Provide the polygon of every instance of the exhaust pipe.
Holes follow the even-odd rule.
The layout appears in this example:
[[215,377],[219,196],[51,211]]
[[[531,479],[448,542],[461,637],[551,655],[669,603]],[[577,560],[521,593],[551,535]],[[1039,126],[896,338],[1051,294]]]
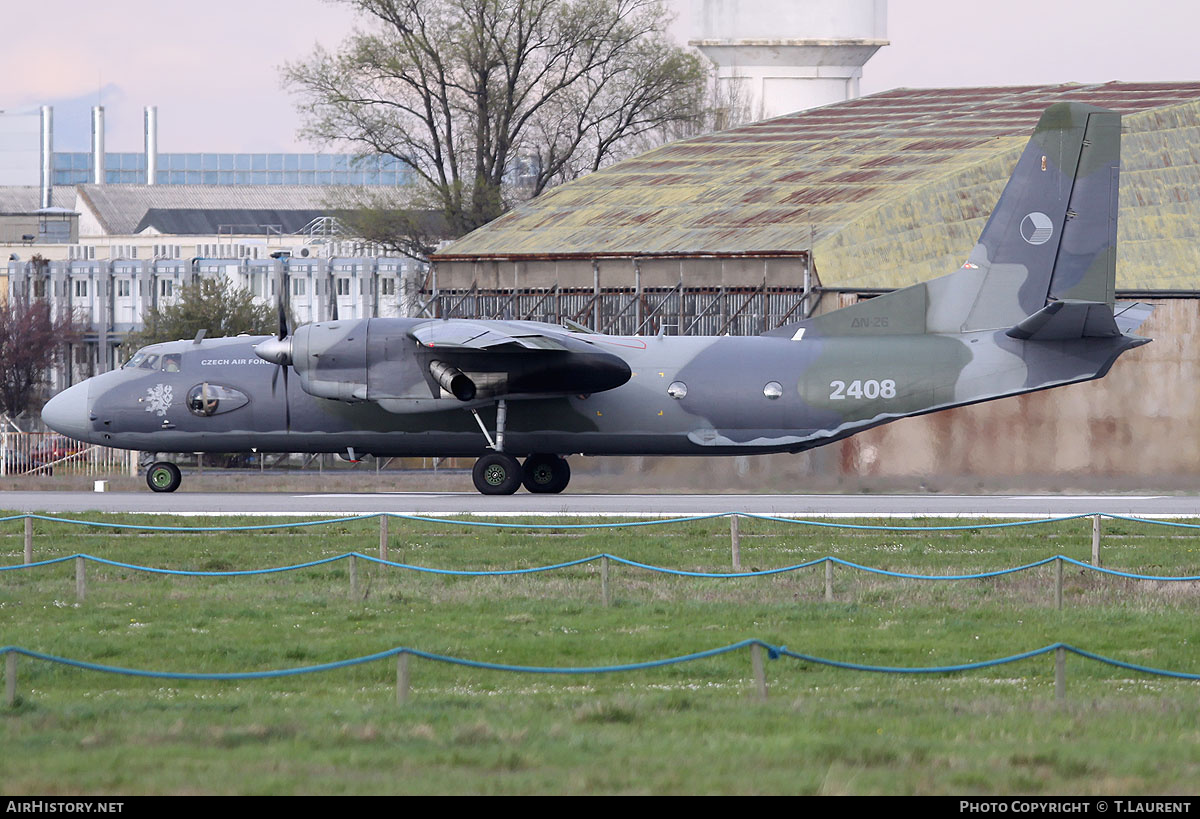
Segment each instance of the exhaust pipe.
[[476,386],[472,380],[459,369],[443,362],[434,360],[430,363],[429,368],[432,375],[441,387],[459,400],[464,402],[471,401],[476,395]]

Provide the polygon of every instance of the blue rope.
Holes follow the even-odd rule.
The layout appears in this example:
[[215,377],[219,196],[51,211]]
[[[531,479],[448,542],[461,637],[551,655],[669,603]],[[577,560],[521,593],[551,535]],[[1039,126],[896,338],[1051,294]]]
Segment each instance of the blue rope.
[[408,647],[398,647],[360,657],[298,668],[265,671],[208,673],[167,672],[111,666],[67,658],[10,645],[0,648],[0,654],[13,653],[48,662],[104,673],[161,679],[200,680],[242,680],[284,677],[340,669],[407,654],[433,661],[487,670],[539,674],[559,674],[616,673],[654,668],[706,659],[757,645],[767,650],[769,658],[789,657],[805,662],[846,670],[893,674],[923,674],[954,673],[998,666],[1029,659],[1061,649],[1102,664],[1152,675],[1200,681],[1200,674],[1176,671],[1129,663],[1097,654],[1060,642],[1001,658],[953,665],[926,667],[895,667],[853,663],[803,654],[756,639],[747,639],[726,646],[655,660],[615,665],[576,667],[527,666],[484,662],[428,652]]
[[746,572],[714,573],[698,572],[672,569],[650,565],[608,554],[596,556],[605,557],[617,563],[659,573],[678,576],[719,579],[724,578],[735,578],[754,577],[778,574],[810,567],[823,562],[831,558],[819,558],[802,563],[776,569]]
[[979,573],[955,575],[930,575],[900,572],[870,567],[833,557],[829,557],[824,560],[847,567],[870,573],[906,579],[933,580],[952,580],[979,579],[1010,574],[1042,566],[1053,562],[1058,557],[1051,557],[1031,563],[1011,568]]
[[378,564],[428,574],[452,576],[505,576],[540,573],[582,565],[606,558],[619,564],[667,575],[707,579],[726,579],[768,576],[796,571],[826,562],[865,572],[903,579],[928,580],[961,580],[982,579],[1006,575],[1044,566],[1059,560],[1086,569],[1109,575],[1139,580],[1172,581],[1200,581],[1200,576],[1164,576],[1132,573],[1099,567],[1062,555],[1058,555],[1016,567],[972,574],[936,575],[901,572],[871,567],[830,556],[774,569],[743,572],[703,572],[672,569],[639,562],[607,553],[602,553],[565,562],[523,569],[491,570],[450,570],[390,561],[357,552],[352,552],[299,564],[251,570],[201,571],[197,570],[173,570],[121,562],[82,553],[33,563],[0,567],[0,571],[12,571],[49,565],[79,558],[118,568],[165,575],[227,577],[279,573],[314,567],[354,557]]
[[1116,520],[1120,520],[1130,522],[1155,524],[1179,528],[1200,529],[1200,525],[1150,519],[1136,517],[1107,514],[1103,516]]
[[1200,580],[1200,576],[1162,576],[1131,573],[1097,566],[1064,556],[1060,556],[1057,558],[1076,566],[1109,575],[1141,580],[1176,581],[1193,581]]
[[950,673],[997,666],[1035,657],[1049,652],[1065,644],[1054,644],[1045,647],[997,659],[947,666],[923,667],[896,667],[858,664],[822,658],[790,651],[785,647],[780,647],[777,651],[782,656],[787,656],[807,662],[844,669],[883,673],[906,674],[921,674]]
[[497,576],[538,573],[585,564],[603,557],[603,555],[595,555],[567,562],[544,566],[525,569],[497,570],[454,570],[433,568],[395,562],[355,552],[353,555],[373,563],[430,574],[458,576]]
[[32,563],[7,566],[0,566],[0,571],[8,571],[26,569],[49,565],[57,563],[69,561],[76,557],[88,557],[85,555],[71,555]]
[[188,527],[162,526],[143,524],[126,524],[55,517],[36,514],[24,514],[0,517],[0,522],[4,522],[27,518],[44,521],[102,528],[173,532],[198,532],[247,531],[296,528],[367,520],[380,516],[374,513],[354,516],[313,521],[304,521],[287,523],[235,526],[212,526]]
[[856,530],[883,531],[956,531],[986,529],[996,529],[1045,524],[1075,520],[1092,516],[1083,514],[1035,520],[985,524],[938,526],[912,526],[908,527],[894,526],[838,523],[746,513],[728,513],[754,519],[827,528],[840,528]]
[[323,565],[348,558],[352,553],[340,555],[299,564],[264,569],[248,570],[213,571],[183,570],[173,570],[129,564],[88,555],[78,555],[94,562],[115,567],[138,571],[167,575],[190,576],[210,576],[214,577],[231,576],[244,576],[277,573]]
[[[511,523],[454,519],[386,512],[311,521],[234,526],[204,526],[190,527],[141,524],[126,524],[55,517],[30,513],[0,517],[0,523],[28,518],[44,521],[103,528],[174,532],[250,531],[306,527],[360,521],[386,516],[392,518],[417,522],[475,527],[521,529],[578,530],[641,527],[702,521],[735,516],[794,525],[874,531],[956,531],[1006,528],[1063,522],[1091,517],[1091,513],[1026,521],[1014,521],[997,523],[941,526],[894,526],[839,523],[748,513],[730,512],[652,520],[609,523],[561,524]],[[1193,525],[1111,515],[1104,515],[1114,519],[1200,529],[1200,525]]]
[[574,524],[543,524],[470,521],[394,513],[379,513],[389,517],[411,521],[455,525],[496,528],[543,529],[561,530],[622,528],[652,526],[667,524],[694,522],[726,517],[736,513],[723,513],[653,520],[612,523]]

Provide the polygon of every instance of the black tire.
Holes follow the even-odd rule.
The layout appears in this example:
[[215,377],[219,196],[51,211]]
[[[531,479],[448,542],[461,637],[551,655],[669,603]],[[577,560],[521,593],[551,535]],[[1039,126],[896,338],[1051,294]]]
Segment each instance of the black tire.
[[181,474],[179,469],[175,464],[168,462],[156,462],[147,469],[146,480],[150,489],[155,492],[173,492],[181,485]]
[[535,454],[527,458],[523,467],[523,484],[530,493],[559,493],[563,491],[569,482],[571,474],[569,465],[565,459],[553,454]]
[[473,467],[472,474],[474,485],[479,492],[486,495],[502,495],[513,494],[522,483],[522,468],[516,459],[504,453],[491,453],[478,459]]

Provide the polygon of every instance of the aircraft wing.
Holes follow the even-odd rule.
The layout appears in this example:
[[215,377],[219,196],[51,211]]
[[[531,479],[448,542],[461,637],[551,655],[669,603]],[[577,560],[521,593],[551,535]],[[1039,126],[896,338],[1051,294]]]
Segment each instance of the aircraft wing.
[[597,349],[590,341],[550,324],[514,321],[433,320],[413,327],[408,334],[418,342],[433,381],[447,394],[465,402],[482,399],[508,397],[540,397],[598,392],[619,386],[630,378],[630,371],[625,362],[608,352]]
[[564,338],[572,335],[566,330],[557,333],[550,325],[528,322],[506,321],[434,320],[417,326],[410,331],[410,335],[425,347],[470,350],[518,349],[567,351],[585,342]]

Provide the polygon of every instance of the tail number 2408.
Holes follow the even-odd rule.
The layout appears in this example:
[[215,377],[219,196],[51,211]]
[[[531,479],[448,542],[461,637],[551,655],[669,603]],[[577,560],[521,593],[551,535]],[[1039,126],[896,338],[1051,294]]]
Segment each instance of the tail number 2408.
[[840,380],[832,381],[830,385],[831,392],[829,398],[831,400],[891,398],[896,397],[896,382],[892,379],[884,379],[882,380],[855,380],[848,383]]

